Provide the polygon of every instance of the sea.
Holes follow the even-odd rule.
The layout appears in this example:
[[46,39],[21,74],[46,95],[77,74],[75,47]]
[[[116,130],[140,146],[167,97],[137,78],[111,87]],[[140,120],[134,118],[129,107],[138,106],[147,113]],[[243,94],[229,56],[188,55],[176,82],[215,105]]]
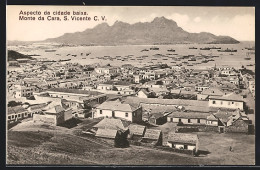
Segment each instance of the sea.
[[[46,44],[45,46],[8,46],[8,49],[16,51],[26,55],[36,55],[35,58],[44,58],[48,60],[53,60],[64,63],[68,62],[75,63],[79,63],[82,65],[89,65],[97,63],[101,65],[121,66],[125,64],[131,64],[134,66],[140,67],[158,64],[167,64],[170,66],[180,64],[189,69],[205,69],[216,66],[217,67],[227,65],[237,69],[243,66],[251,70],[255,71],[255,51],[246,49],[246,48],[250,48],[255,46],[254,42],[241,42],[238,44],[185,44],[163,45],[131,45],[109,46],[70,46],[59,47]],[[202,50],[199,48],[208,48],[214,47],[224,49],[230,49],[237,50],[237,52],[219,52],[218,49]],[[216,56],[208,59],[208,62],[204,63],[200,56]],[[190,56],[196,59],[196,61],[190,61],[190,58],[185,59],[181,58],[184,56]],[[248,55],[251,59],[249,60],[245,59]],[[46,49],[54,51],[46,51]],[[194,50],[189,48],[194,47]],[[62,61],[64,60],[71,60],[69,61]]]

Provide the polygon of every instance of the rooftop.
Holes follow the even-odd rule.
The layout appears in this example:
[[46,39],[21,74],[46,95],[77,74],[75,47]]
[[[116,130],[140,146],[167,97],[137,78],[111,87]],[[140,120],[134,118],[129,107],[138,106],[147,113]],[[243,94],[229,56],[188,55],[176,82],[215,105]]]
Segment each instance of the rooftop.
[[225,100],[232,101],[243,101],[243,97],[234,93],[231,93],[226,95],[220,96],[211,96],[208,98],[213,99]]
[[144,138],[149,139],[151,139],[158,140],[162,131],[157,129],[147,129],[145,133]]
[[179,143],[192,144],[196,144],[198,140],[198,136],[195,134],[178,133],[177,133],[169,133],[168,137],[168,141],[170,142]]
[[125,120],[114,118],[104,118],[104,119],[100,121],[100,122],[93,126],[94,127],[104,129],[110,129],[117,130],[121,129],[125,130],[129,126],[130,122]]
[[93,95],[95,96],[104,94],[96,91],[89,91],[74,89],[58,88],[50,88],[52,89],[48,89],[47,91],[54,92],[67,93],[80,94],[84,94],[89,96]]

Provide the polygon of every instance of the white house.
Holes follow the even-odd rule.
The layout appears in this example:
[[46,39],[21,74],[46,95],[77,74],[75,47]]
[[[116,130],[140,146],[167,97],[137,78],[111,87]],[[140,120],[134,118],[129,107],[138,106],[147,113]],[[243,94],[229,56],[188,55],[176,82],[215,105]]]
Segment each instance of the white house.
[[196,134],[192,134],[176,133],[169,133],[168,138],[167,145],[172,148],[183,150],[188,150],[192,151],[195,150],[197,152],[199,149],[199,140],[197,135]]
[[94,115],[94,118],[103,117],[115,117],[120,118],[133,122],[133,123],[142,121],[142,112],[141,107],[123,103],[118,99],[115,101],[107,101],[98,106],[97,105],[96,112]]
[[210,96],[209,99],[209,107],[225,108],[232,109],[238,109],[243,110],[243,97],[234,93],[231,93],[226,95],[220,96]]

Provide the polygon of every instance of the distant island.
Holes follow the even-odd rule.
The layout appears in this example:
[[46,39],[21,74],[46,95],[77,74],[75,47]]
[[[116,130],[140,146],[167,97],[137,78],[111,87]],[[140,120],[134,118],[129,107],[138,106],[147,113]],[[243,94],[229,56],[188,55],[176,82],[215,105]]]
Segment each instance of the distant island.
[[205,32],[197,33],[190,33],[186,31],[179,27],[175,21],[168,19],[164,17],[157,17],[151,22],[145,22],[143,23],[139,22],[134,24],[130,24],[120,21],[116,21],[111,27],[106,23],[102,23],[91,29],[86,29],[84,32],[68,33],[56,38],[51,38],[44,41],[47,42],[54,42],[67,44],[88,45],[105,45],[103,46],[112,45],[147,45],[156,44],[154,45],[163,44],[187,44],[191,43],[208,44],[235,44],[240,42],[229,36],[217,36],[213,34]]

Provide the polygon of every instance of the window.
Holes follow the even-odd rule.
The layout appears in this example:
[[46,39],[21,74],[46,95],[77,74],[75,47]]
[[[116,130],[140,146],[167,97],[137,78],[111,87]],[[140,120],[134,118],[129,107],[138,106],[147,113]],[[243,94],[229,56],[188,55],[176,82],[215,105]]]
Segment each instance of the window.
[[173,118],[170,118],[170,122],[173,122]]
[[12,115],[12,118],[14,118],[14,115]]
[[197,123],[200,123],[200,119],[197,119]]
[[228,102],[228,105],[230,105],[230,102]]
[[11,116],[8,116],[9,121],[11,118]]
[[135,111],[133,114],[134,118],[136,115]]
[[128,117],[128,113],[125,113],[125,117]]
[[191,121],[192,120],[188,119],[188,123],[191,123]]
[[100,114],[102,114],[102,110],[100,110]]
[[184,149],[188,149],[188,145],[184,145]]
[[234,104],[234,102],[231,103]]
[[222,100],[220,104],[222,105],[223,104]]
[[216,104],[216,101],[212,101],[212,104]]
[[179,122],[181,122],[181,119],[179,119]]

